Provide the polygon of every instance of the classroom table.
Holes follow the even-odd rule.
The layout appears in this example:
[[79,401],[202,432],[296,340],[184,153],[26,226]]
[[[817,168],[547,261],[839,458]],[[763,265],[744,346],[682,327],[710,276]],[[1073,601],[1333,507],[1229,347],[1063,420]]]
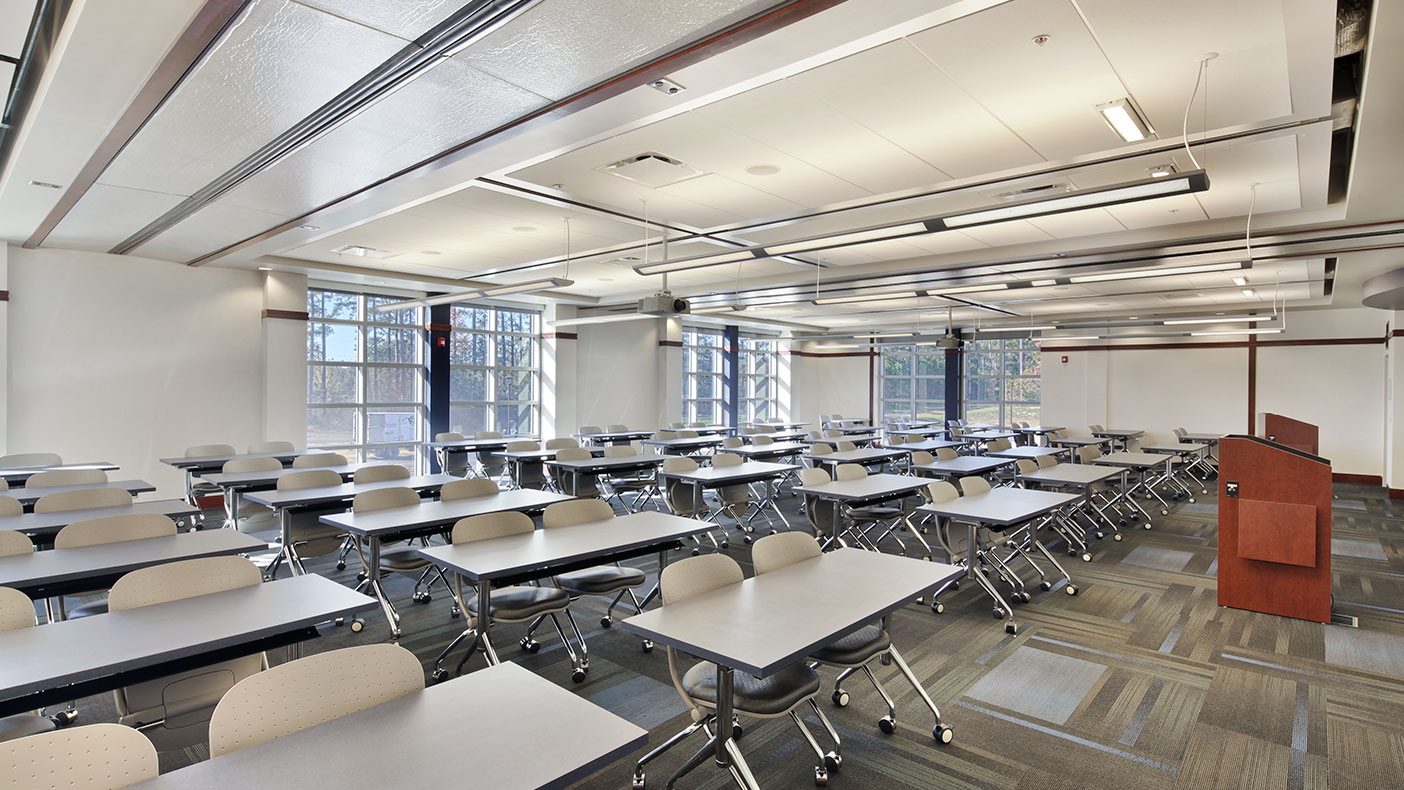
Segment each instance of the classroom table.
[[684,431],[692,431],[697,433],[701,436],[723,436],[731,434],[736,430],[733,426],[727,425],[708,425],[706,426],[691,426],[684,428],[673,430]]
[[[1085,502],[1102,522],[1112,530],[1114,540],[1121,541],[1120,524],[1105,514],[1108,507],[1100,506],[1091,494],[1092,487],[1100,483],[1109,483],[1111,478],[1120,477],[1122,472],[1116,468],[1089,464],[1061,463],[1053,467],[1041,468],[1033,473],[1019,475],[1021,482],[1038,484],[1042,487],[1075,489],[1086,495]],[[1097,526],[1094,518],[1094,532],[1098,538],[1104,537],[1106,531]]]
[[925,440],[892,445],[892,449],[899,449],[906,452],[923,451],[933,453],[940,449],[957,449],[964,446],[965,442],[942,439],[927,439]]
[[[1186,472],[1200,465],[1206,465],[1205,454],[1210,446],[1206,443],[1179,442],[1162,444],[1143,444],[1140,449],[1143,453],[1162,454],[1167,456],[1165,471],[1161,478],[1172,486],[1181,490],[1188,497],[1190,504],[1195,502],[1194,496],[1186,484],[1174,475],[1173,466],[1174,460],[1193,453],[1194,460],[1186,465]],[[1199,480],[1201,496],[1209,494],[1203,480]]]
[[[1057,511],[1078,501],[1082,495],[1016,488],[998,488],[984,493],[960,497],[946,502],[925,504],[917,508],[917,512],[967,524],[966,557],[963,578],[973,579],[996,603],[995,616],[1005,620],[1005,631],[1011,634],[1019,633],[1012,608],[969,554],[978,553],[978,529],[983,526],[994,531],[1001,531]],[[1078,590],[1062,567],[1034,537],[1031,529],[1029,540],[1068,580],[1067,593],[1075,596]],[[1016,594],[1027,600],[1020,583],[1016,588]],[[932,609],[941,611],[933,595]],[[1044,579],[1044,589],[1051,589],[1051,584]]]
[[[466,438],[460,440],[438,441],[424,443],[433,453],[441,471],[447,469],[447,456],[451,453],[461,452],[467,454],[474,455],[480,452],[488,452],[504,450],[510,442],[517,441],[519,439],[503,437],[499,438],[484,439]],[[477,458],[471,458],[467,468],[469,473],[475,476],[481,476],[481,470],[477,468]]]
[[0,586],[15,588],[33,599],[58,598],[57,620],[65,619],[62,596],[89,592],[96,589],[108,589],[124,574],[145,567],[197,558],[244,554],[266,550],[268,543],[237,531],[221,529],[179,533],[171,535],[27,554],[0,558]]
[[[657,553],[660,571],[667,563],[667,551],[679,547],[683,539],[709,531],[714,524],[646,510],[601,521],[451,545],[422,548],[417,551],[433,563],[454,573],[454,592],[458,606],[466,612],[461,583],[465,577],[475,585],[479,603],[475,620],[439,654],[432,676],[438,681],[447,675],[442,662],[462,641],[472,638],[468,650],[456,669],[458,673],[480,644],[490,665],[500,663],[491,641],[491,588],[532,581],[557,574]],[[588,669],[588,657],[572,676],[579,683]]]
[[[559,449],[543,449],[494,452],[494,456],[502,458],[507,462],[510,476],[515,486],[521,489],[523,468],[530,464],[542,465],[545,461],[552,460],[561,449],[573,449],[571,448],[561,448]],[[603,454],[604,450],[602,446],[588,446],[578,449],[585,449],[593,456],[597,457]]]
[[[669,478],[685,482],[693,488],[694,513],[702,511],[704,490],[763,482],[765,486],[765,496],[756,504],[758,513],[763,513],[764,508],[769,507],[778,517],[787,530],[791,527],[775,500],[778,480],[792,474],[801,467],[795,465],[756,461],[745,461],[739,465],[702,467],[686,472],[659,472],[660,478]],[[743,539],[746,544],[751,544],[754,528],[738,519],[738,524],[746,534]]]
[[1002,428],[1002,426],[996,424],[978,423],[964,423],[957,426],[967,431],[979,431],[994,430]]
[[138,682],[166,676],[275,648],[293,645],[318,636],[317,625],[374,608],[375,600],[318,575],[306,575],[93,616],[0,633],[0,698],[0,717],[110,691]]
[[571,435],[583,442],[609,444],[628,444],[632,441],[647,439],[653,436],[654,431],[644,430],[625,430],[623,431],[604,431],[588,433],[578,433]]
[[[1058,447],[1063,447],[1075,450],[1088,446],[1098,446],[1111,444],[1112,440],[1109,438],[1087,437],[1076,437],[1050,438],[1046,440],[1049,446]],[[1073,458],[1075,462],[1080,462],[1075,452]]]
[[644,439],[642,444],[650,446],[658,447],[660,452],[670,452],[676,455],[688,455],[700,453],[706,450],[718,447],[723,443],[723,438],[719,436],[698,436],[696,437],[681,437],[670,439]]
[[637,454],[629,456],[605,457],[564,461],[555,459],[545,462],[546,466],[562,470],[571,476],[571,496],[578,496],[580,478],[590,476],[597,476],[604,473],[618,473],[656,469],[666,460],[666,456],[650,454]]
[[1119,444],[1123,450],[1129,441],[1145,434],[1144,430],[1134,429],[1104,429],[1089,431],[1094,437],[1112,439],[1112,446],[1114,450]]
[[[835,480],[819,485],[794,487],[795,492],[812,496],[831,502],[833,517],[833,532],[824,542],[822,548],[826,549],[833,545],[846,546],[841,537],[842,526],[841,507],[846,504],[855,507],[875,505],[916,495],[930,482],[907,475],[881,474],[872,474],[865,477],[846,480]],[[918,531],[907,522],[908,530],[925,549],[925,559],[931,556],[930,547]]]
[[748,434],[742,436],[743,440],[753,444],[755,443],[757,437],[763,436],[770,439],[774,443],[788,442],[802,440],[808,436],[808,431],[797,429],[792,430],[779,430],[763,434]]
[[771,428],[777,430],[791,430],[803,428],[813,423],[806,421],[764,421],[750,423],[751,427]]
[[[756,782],[733,738],[732,727],[735,670],[765,678],[879,619],[890,634],[890,614],[959,576],[962,570],[950,565],[853,549],[843,549],[735,583],[623,620],[620,628],[717,664],[716,734],[706,747],[713,750],[718,764],[730,771],[742,788],[757,789]],[[935,718],[933,736],[941,743],[949,743],[954,735],[894,644],[890,651],[894,664],[919,693]],[[636,787],[643,777],[636,773]]]
[[36,466],[0,468],[0,476],[11,488],[21,486],[33,475],[41,472],[52,471],[79,470],[98,470],[106,472],[117,470],[119,465],[104,461],[94,461],[81,463],[71,463],[48,466]]
[[880,464],[884,467],[907,456],[904,444],[898,448],[880,448],[866,447],[853,450],[841,451],[826,454],[805,456],[808,460],[815,464],[827,467],[832,477],[838,465],[848,463],[866,466]]
[[740,447],[728,448],[724,451],[739,455],[749,459],[775,458],[801,455],[808,450],[809,445],[804,442],[774,442],[767,444],[753,444]]
[[863,435],[847,435],[838,437],[809,438],[801,440],[807,444],[827,444],[836,448],[839,441],[847,441],[852,443],[857,446],[863,446],[870,445],[880,440],[881,437],[875,434],[867,434]]
[[[508,663],[429,687],[329,721],[179,769],[133,786],[131,790],[304,790],[312,774],[316,783],[333,788],[451,787],[468,786],[506,790],[564,788],[644,746],[648,732],[517,665]],[[537,746],[545,750],[543,759],[534,759],[524,752]],[[359,759],[368,755],[386,755],[387,759]],[[506,717],[487,713],[511,711]],[[464,715],[473,710],[485,715]]]
[[1030,446],[1016,446],[1005,450],[986,453],[988,457],[996,457],[1001,458],[1037,460],[1042,457],[1049,456],[1056,456],[1068,452],[1067,448],[1057,448]]
[[[1114,501],[1127,503],[1145,518],[1144,529],[1152,528],[1149,514],[1137,503],[1134,495],[1137,490],[1142,489],[1162,503],[1162,515],[1168,515],[1168,505],[1147,484],[1146,471],[1167,462],[1165,456],[1148,453],[1115,452],[1092,459],[1093,464],[1115,467],[1121,469],[1121,478],[1118,495]],[[1129,485],[1129,474],[1132,469],[1139,473],[1139,479],[1135,486]]]
[[135,479],[128,479],[96,483],[56,486],[37,488],[18,488],[0,492],[0,495],[9,496],[19,501],[26,510],[31,510],[35,504],[42,496],[52,493],[63,492],[83,489],[104,488],[122,489],[133,495],[156,491],[155,486],[143,480]]
[[[239,501],[242,493],[253,490],[276,488],[279,480],[286,475],[313,470],[282,467],[278,469],[252,472],[232,473],[215,472],[197,474],[198,478],[221,489],[223,493],[227,527],[237,528],[239,515]],[[333,467],[315,467],[315,469],[327,469],[339,474],[343,480],[349,480],[359,468],[384,465],[385,462],[355,462]]]
[[1217,433],[1187,433],[1182,436],[1180,441],[1205,444],[1210,447],[1202,459],[1203,466],[1207,467],[1206,474],[1217,474],[1217,467],[1218,459],[1216,451],[1222,435]]
[[292,462],[296,457],[307,454],[321,452],[316,450],[291,450],[259,453],[238,453],[208,456],[161,458],[160,463],[182,470],[185,474],[185,498],[190,501],[193,496],[194,478],[202,472],[213,472],[221,470],[226,462],[237,459],[274,458],[286,465]]
[[1014,459],[1001,458],[985,456],[959,456],[953,459],[944,461],[938,460],[931,464],[915,465],[911,466],[911,472],[917,475],[947,479],[970,476],[984,476],[1004,466],[1014,464]]
[[1036,426],[1026,426],[1016,427],[1014,430],[1029,437],[1036,446],[1040,438],[1045,438],[1050,434],[1057,431],[1065,430],[1065,427],[1059,426],[1047,426],[1040,425]]
[[947,431],[944,427],[937,426],[933,426],[928,428],[920,428],[888,429],[884,432],[890,436],[938,437],[946,435]]
[[[555,503],[572,500],[572,496],[533,489],[515,489],[490,495],[445,501],[440,500],[422,501],[418,504],[361,513],[347,512],[323,515],[318,521],[344,530],[367,544],[367,566],[374,568],[379,567],[383,543],[391,540],[411,539],[447,531],[462,518],[491,513],[510,511],[536,513]],[[374,594],[394,635],[401,636],[400,616],[384,591],[377,574],[368,574],[358,587],[358,591],[368,590]]]
[[140,514],[155,514],[166,515],[174,520],[194,516],[200,512],[198,508],[183,500],[149,500],[126,505],[42,513],[28,513],[0,518],[0,531],[15,531],[28,535],[35,544],[42,546],[51,545],[56,534],[70,523],[107,517]]
[[972,432],[961,434],[961,440],[974,445],[976,452],[983,452],[986,445],[990,442],[1001,439],[1009,439],[1017,437],[1017,433],[1001,430],[986,430],[982,431]]

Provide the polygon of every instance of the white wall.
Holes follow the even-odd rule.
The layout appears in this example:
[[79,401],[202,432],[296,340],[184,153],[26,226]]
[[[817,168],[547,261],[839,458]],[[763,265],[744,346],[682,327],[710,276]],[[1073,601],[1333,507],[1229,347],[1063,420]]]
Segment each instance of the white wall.
[[[575,389],[577,395],[576,418],[579,424],[603,426],[614,423],[621,423],[641,429],[654,429],[665,423],[660,421],[659,380],[663,363],[659,342],[663,321],[638,320],[624,322],[578,326],[576,354],[577,374]],[[559,433],[568,434],[578,430],[579,425],[559,426]]]
[[7,452],[53,451],[70,461],[105,460],[121,465],[120,476],[146,479],[158,486],[158,496],[179,496],[183,490],[183,476],[156,459],[181,454],[188,445],[220,442],[242,447],[263,437],[264,364],[261,313],[263,298],[260,273],[180,265],[131,257],[57,250],[9,249],[8,386],[5,408],[8,431]]
[[[262,319],[264,382],[262,439],[268,441],[289,441],[299,448],[306,446],[307,424],[307,321],[298,319],[267,317]],[[304,274],[269,272],[263,275],[263,309],[306,313],[308,279]]]
[[803,353],[789,356],[791,369],[791,419],[813,421],[818,428],[819,415],[838,413],[846,417],[867,418],[870,406],[870,386],[877,386],[871,379],[876,373],[870,373],[868,357],[820,353],[813,350],[813,344],[804,344]]
[[[1156,439],[1171,440],[1175,427],[1182,427],[1193,433],[1243,433],[1247,427],[1248,386],[1247,371],[1248,350],[1236,348],[1211,348],[1202,350],[1162,350],[1101,352],[1107,355],[1106,421],[1096,421],[1108,427],[1144,428]],[[1072,426],[1085,432],[1087,422]]]

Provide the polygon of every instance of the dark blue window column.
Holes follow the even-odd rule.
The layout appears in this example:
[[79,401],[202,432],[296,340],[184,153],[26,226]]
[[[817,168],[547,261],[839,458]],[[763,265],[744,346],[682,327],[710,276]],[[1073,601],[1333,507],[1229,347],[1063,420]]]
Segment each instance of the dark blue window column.
[[[945,417],[947,421],[961,418],[963,391],[963,347],[945,350]],[[964,337],[960,330],[954,330],[953,334],[958,338]]]
[[738,426],[739,416],[739,404],[741,393],[739,354],[740,350],[739,331],[738,326],[725,326],[723,333],[723,400],[724,422],[733,427]]
[[[452,304],[430,306],[426,340],[428,347],[425,357],[427,364],[427,393],[429,429],[427,438],[431,441],[436,434],[450,430],[450,353],[452,326]],[[429,453],[430,472],[439,472],[437,461],[433,453]]]

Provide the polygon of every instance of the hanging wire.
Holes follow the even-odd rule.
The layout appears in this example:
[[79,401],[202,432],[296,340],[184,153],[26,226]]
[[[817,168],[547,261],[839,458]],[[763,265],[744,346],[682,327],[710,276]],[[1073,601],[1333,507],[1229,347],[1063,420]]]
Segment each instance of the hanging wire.
[[569,276],[571,259],[571,243],[570,220],[569,216],[563,218],[565,229],[565,254],[563,278],[568,280]]
[[[1182,125],[1182,137],[1186,151],[1195,169],[1202,169],[1191,148],[1188,136],[1188,120],[1194,101],[1198,94],[1201,84],[1204,80],[1208,62],[1208,57],[1200,60],[1193,91],[1185,109]],[[1206,94],[1206,123],[1204,131],[1207,140],[1207,91]]]
[[1251,240],[1251,223],[1255,207],[1257,181],[1250,186],[1250,203],[1245,228],[1245,244],[1247,256],[1250,267],[1253,262]]

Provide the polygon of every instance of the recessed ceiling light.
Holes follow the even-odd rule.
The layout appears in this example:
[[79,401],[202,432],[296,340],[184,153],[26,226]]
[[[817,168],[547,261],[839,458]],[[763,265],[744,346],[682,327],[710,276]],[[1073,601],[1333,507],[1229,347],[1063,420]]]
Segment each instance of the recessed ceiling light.
[[1139,316],[1128,316],[1128,320],[1139,320]]
[[772,164],[759,164],[751,166],[746,169],[747,173],[754,176],[770,176],[779,173],[781,169],[780,167]]
[[535,232],[537,228],[530,226],[516,226],[512,228],[513,231],[525,233]]
[[1171,162],[1166,164],[1158,165],[1147,168],[1148,175],[1153,178],[1162,178],[1179,172],[1177,166]]
[[1151,137],[1154,133],[1142,115],[1129,98],[1122,98],[1097,105],[1096,108],[1113,131],[1127,143],[1137,142]]
[[1250,288],[1246,288],[1242,290],[1242,294],[1246,297],[1252,298],[1256,297],[1256,293],[1254,289]]
[[257,267],[259,271],[265,271],[263,272],[272,271],[272,267],[263,266],[259,266],[261,267]]
[[420,254],[428,256],[437,256],[441,254],[441,251],[429,250],[423,250]]
[[1247,281],[1246,277],[1238,276],[1240,277],[1234,277],[1233,280],[1234,284],[1241,287],[1247,285]]
[[34,186],[51,189],[63,189],[62,185],[54,183],[35,180],[31,180],[29,183]]
[[377,285],[385,285],[386,283],[385,281],[381,280],[372,281],[372,284]]
[[307,224],[303,224],[296,227],[300,230],[315,231],[320,230],[320,227],[318,226]]
[[400,253],[374,248],[362,245],[356,245],[344,245],[332,250],[334,253],[359,257],[368,257],[383,260],[395,257]]

